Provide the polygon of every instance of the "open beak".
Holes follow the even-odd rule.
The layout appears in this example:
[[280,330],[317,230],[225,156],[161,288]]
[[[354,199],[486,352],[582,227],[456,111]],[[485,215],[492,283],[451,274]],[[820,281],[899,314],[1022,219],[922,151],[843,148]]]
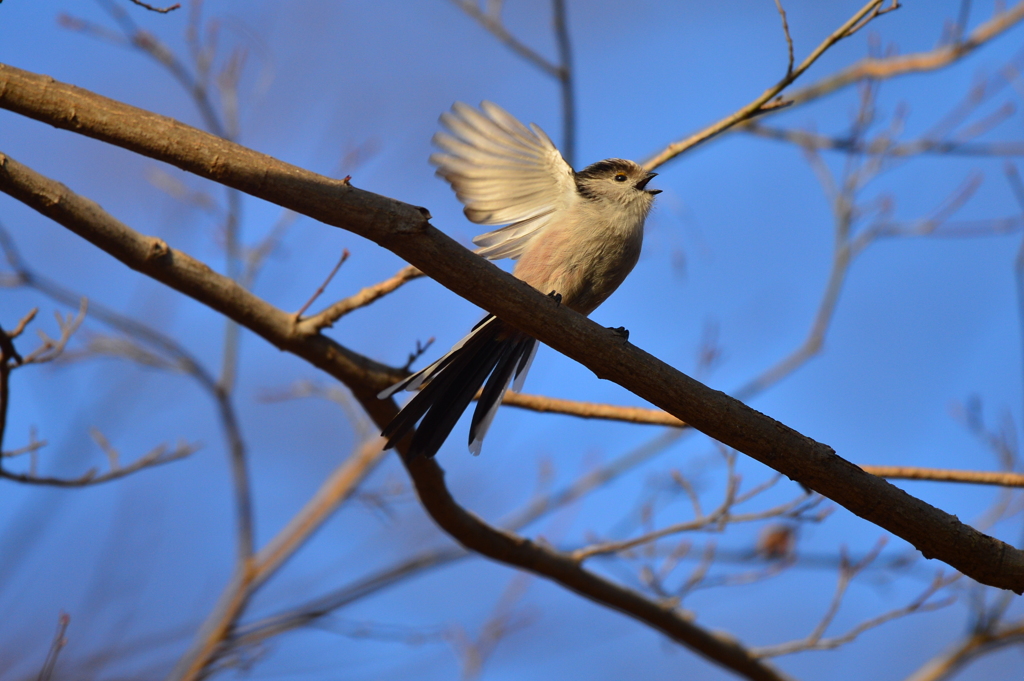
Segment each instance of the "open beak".
[[[635,185],[636,189],[641,190],[645,190],[646,185],[655,177],[657,176],[657,173],[649,172],[646,176]],[[654,189],[656,190],[646,190],[649,194],[654,195],[661,193],[662,190]]]

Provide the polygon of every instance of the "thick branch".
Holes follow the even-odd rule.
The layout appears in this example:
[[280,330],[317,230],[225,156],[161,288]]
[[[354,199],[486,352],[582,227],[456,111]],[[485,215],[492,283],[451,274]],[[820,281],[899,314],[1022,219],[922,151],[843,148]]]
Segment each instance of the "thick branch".
[[[1024,553],[985,535],[838,457],[833,450],[719,392],[712,390],[626,342],[618,335],[577,314],[463,248],[428,223],[429,212],[300,169],[173,121],[13,67],[0,66],[0,106],[164,161],[370,239],[402,257],[451,290],[513,324],[547,344],[709,435],[798,481],[913,544],[927,557],[940,559],[981,583],[1024,593]],[[93,242],[128,264],[224,313],[277,345],[310,361],[347,383],[378,424],[391,417],[395,405],[371,398],[391,374],[387,369],[322,337],[297,335],[290,317],[158,239],[138,235],[105,214],[99,207],[6,157],[0,156],[0,188]]]

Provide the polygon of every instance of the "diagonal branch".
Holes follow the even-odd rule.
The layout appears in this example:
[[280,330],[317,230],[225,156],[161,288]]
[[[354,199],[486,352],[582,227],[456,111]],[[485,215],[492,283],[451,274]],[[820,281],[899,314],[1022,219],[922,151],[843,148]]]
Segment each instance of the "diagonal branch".
[[977,26],[964,40],[944,45],[930,51],[887,57],[863,59],[832,75],[792,93],[789,97],[795,106],[817,99],[866,79],[879,80],[908,74],[937,70],[963,58],[981,46],[992,40],[1024,20],[1024,2],[1019,2],[1010,9],[996,13],[991,19]]
[[[461,246],[428,223],[428,211],[303,170],[169,119],[7,66],[0,66],[0,106],[164,161],[364,237],[397,254],[457,294],[499,316],[548,345],[651,402],[713,438],[748,455],[836,501],[854,513],[912,543],[924,556],[941,560],[981,583],[1024,593],[1024,553],[973,528],[838,457],[833,450],[719,392],[712,390],[627,342],[618,335],[561,305]],[[378,425],[386,424],[397,411],[393,402],[378,401],[374,394],[393,380],[394,372],[323,337],[298,335],[289,316],[160,240],[135,233],[103,212],[96,204],[0,154],[0,189],[48,216],[138,270],[227,315],[279,347],[299,355],[345,382]]]
[[644,167],[649,170],[655,169],[684,152],[740,124],[776,107],[772,107],[768,103],[798,78],[829,49],[841,40],[848,37],[861,28],[878,15],[899,7],[896,3],[887,10],[880,9],[885,0],[871,0],[845,23],[831,34],[809,55],[795,69],[790,67],[784,77],[748,104],[732,114],[694,134],[680,141],[670,144],[663,150],[643,163]]
[[93,486],[125,477],[141,470],[173,462],[189,456],[200,448],[197,444],[181,443],[174,450],[168,451],[166,445],[161,445],[126,466],[112,466],[108,472],[101,474],[94,468],[75,478],[66,478],[39,476],[33,473],[16,473],[0,470],[0,477],[17,482],[34,485],[70,488]]
[[502,21],[499,13],[483,11],[475,0],[452,0],[456,5],[465,13],[476,21],[510,49],[524,59],[554,78],[561,78],[560,67],[553,63],[519,40],[507,30]]
[[307,503],[278,534],[254,556],[251,569],[245,574],[236,574],[224,590],[215,606],[201,627],[193,643],[179,661],[171,675],[172,679],[197,679],[227,651],[238,644],[233,640],[236,624],[252,597],[292,556],[353,492],[359,484],[383,459],[385,452],[380,448],[380,439],[376,438],[357,449],[336,468]]
[[864,465],[860,467],[871,474],[890,479],[923,480],[941,482],[954,482],[1009,487],[1024,487],[1024,474],[1004,471],[982,471],[942,469],[901,466]]

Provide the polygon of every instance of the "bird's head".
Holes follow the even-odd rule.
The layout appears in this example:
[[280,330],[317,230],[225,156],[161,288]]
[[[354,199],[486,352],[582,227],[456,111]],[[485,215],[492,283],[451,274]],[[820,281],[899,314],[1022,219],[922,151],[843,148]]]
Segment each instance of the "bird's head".
[[576,173],[575,180],[578,192],[584,199],[610,201],[630,206],[641,207],[645,212],[651,205],[654,196],[662,191],[655,189],[646,189],[648,182],[657,175],[646,170],[636,163],[628,160],[613,158],[597,162]]

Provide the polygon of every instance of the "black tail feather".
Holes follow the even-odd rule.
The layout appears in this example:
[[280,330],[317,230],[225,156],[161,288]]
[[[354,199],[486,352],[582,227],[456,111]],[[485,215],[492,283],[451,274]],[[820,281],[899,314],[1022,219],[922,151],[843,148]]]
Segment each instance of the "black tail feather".
[[438,394],[416,431],[409,452],[410,456],[434,456],[440,448],[502,354],[504,342],[493,342],[470,361],[450,387],[442,393]]
[[[413,437],[408,457],[434,456],[448,436],[478,390],[497,365],[504,361],[514,367],[519,358],[519,353],[513,351],[523,343],[517,333],[509,336],[508,327],[498,322],[482,328],[478,325],[479,331],[467,339],[462,347],[452,353],[445,363],[381,433],[387,440],[386,448],[392,447],[413,429],[417,421],[422,420]],[[510,356],[514,357],[511,362],[506,361]]]
[[482,438],[490,424],[490,419],[486,418],[501,400],[510,383],[518,365],[521,371],[524,358],[529,356],[536,340],[528,336],[518,335],[519,338],[511,339],[507,348],[498,359],[493,372],[487,382],[475,409],[469,433],[469,442],[471,446],[475,440]]

